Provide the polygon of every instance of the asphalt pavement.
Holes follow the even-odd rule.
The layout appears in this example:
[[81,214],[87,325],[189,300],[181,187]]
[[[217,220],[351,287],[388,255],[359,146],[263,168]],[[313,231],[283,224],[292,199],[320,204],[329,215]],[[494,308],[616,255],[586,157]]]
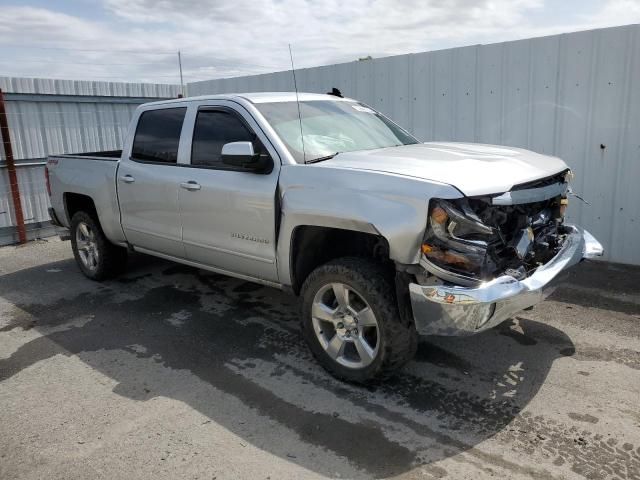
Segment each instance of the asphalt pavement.
[[560,288],[548,301],[487,332],[464,338],[424,338],[414,361],[386,382],[365,388],[341,383],[325,373],[310,355],[299,334],[297,299],[277,290],[139,255],[133,257],[126,275],[100,284],[82,277],[73,260],[69,243],[53,239],[0,249],[0,479],[272,479],[341,478],[464,479],[495,478],[640,479],[640,268],[602,263],[584,263],[575,269],[568,284]]

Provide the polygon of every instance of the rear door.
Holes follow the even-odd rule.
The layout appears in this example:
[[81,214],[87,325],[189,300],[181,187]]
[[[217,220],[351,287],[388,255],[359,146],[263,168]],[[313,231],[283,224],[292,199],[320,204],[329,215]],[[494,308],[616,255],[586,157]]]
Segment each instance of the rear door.
[[185,258],[178,205],[178,193],[180,173],[184,168],[178,163],[181,134],[187,109],[186,105],[178,106],[158,106],[143,112],[139,118],[132,144],[128,146],[129,158],[124,158],[120,165],[117,175],[117,184],[122,226],[128,242],[134,246],[155,252],[181,258]]
[[[219,101],[208,105],[196,106],[190,114],[196,119],[187,122],[194,130],[189,135],[190,166],[181,170],[180,188],[178,194],[183,230],[183,240],[188,259],[220,270],[276,282],[277,278],[275,247],[276,210],[275,205],[280,162],[275,150],[249,113],[233,101]],[[272,158],[273,168],[270,173],[261,174],[238,170],[222,163],[221,152],[223,144],[237,141],[252,141],[255,150]]]

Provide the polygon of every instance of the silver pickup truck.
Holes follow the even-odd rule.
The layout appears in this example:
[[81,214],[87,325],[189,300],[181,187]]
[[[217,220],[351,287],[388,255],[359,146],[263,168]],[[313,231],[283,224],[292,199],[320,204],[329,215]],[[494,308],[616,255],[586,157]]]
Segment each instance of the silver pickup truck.
[[67,228],[78,267],[90,279],[103,280],[123,270],[128,251],[136,251],[290,291],[301,297],[302,335],[319,362],[336,377],[363,383],[401,366],[415,354],[417,335],[465,335],[482,331],[543,300],[567,269],[585,258],[602,255],[602,247],[586,230],[564,223],[571,172],[563,160],[516,148],[464,143],[423,143],[368,105],[334,94],[300,94],[297,102],[295,93],[252,93],[187,98],[144,104],[135,111],[122,151],[53,156],[46,162],[54,224]]

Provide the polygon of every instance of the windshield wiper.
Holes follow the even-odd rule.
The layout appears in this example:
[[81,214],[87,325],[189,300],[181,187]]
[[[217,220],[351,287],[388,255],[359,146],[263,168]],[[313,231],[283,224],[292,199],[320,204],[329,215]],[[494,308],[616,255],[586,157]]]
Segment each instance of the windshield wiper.
[[320,162],[331,159],[340,153],[341,152],[337,152],[332,154],[305,161],[305,164],[311,164]]

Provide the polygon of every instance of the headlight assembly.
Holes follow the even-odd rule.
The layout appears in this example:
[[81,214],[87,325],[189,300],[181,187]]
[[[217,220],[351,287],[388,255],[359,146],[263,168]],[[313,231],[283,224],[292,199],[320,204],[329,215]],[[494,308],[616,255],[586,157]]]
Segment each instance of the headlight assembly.
[[495,229],[484,224],[468,207],[465,203],[440,200],[432,200],[427,228],[424,240],[421,247],[422,252],[429,261],[442,268],[464,275],[479,279],[482,277],[488,261],[487,252],[490,241],[496,238],[497,233]]

